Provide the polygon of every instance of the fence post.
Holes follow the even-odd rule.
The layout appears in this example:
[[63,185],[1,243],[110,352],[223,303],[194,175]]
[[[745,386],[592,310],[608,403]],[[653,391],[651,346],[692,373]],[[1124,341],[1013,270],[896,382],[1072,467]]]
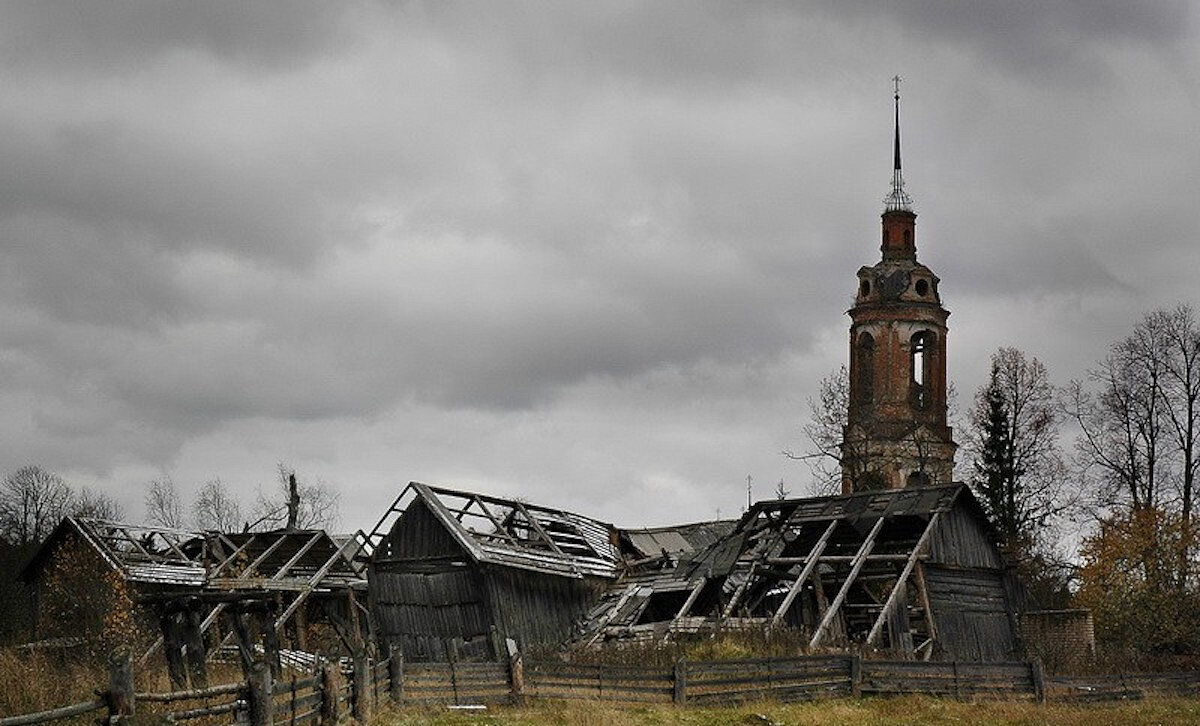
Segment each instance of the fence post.
[[850,663],[850,681],[851,693],[853,697],[857,698],[861,696],[862,674],[862,659],[861,654],[856,653],[851,656]]
[[128,648],[122,647],[113,652],[109,659],[109,687],[105,698],[107,702],[110,722],[133,716],[135,712],[135,700],[134,695],[131,654]]
[[953,674],[954,693],[956,700],[962,700],[959,677],[958,664],[956,660],[951,662]]
[[323,662],[321,676],[321,689],[322,695],[320,717],[321,726],[337,726],[339,719],[339,703],[338,699],[340,687],[340,681],[339,666],[336,660]]
[[365,650],[358,649],[353,653],[352,690],[352,716],[364,726],[369,722],[369,703],[368,690],[370,686],[369,663]]
[[1045,680],[1043,664],[1040,659],[1035,658],[1030,663],[1031,677],[1035,698],[1038,703],[1046,703]]
[[248,677],[248,691],[247,708],[251,726],[270,726],[273,722],[273,679],[271,670],[266,662],[256,660],[250,667]]
[[684,657],[676,661],[674,668],[673,677],[674,692],[673,690],[673,702],[678,705],[682,705],[686,703],[686,682],[687,678],[686,661]]
[[511,686],[511,693],[514,703],[521,703],[524,693],[524,672],[522,655],[518,652],[511,656],[509,660],[509,671]]
[[398,705],[403,702],[404,694],[404,669],[403,654],[400,648],[394,644],[389,644],[389,661],[388,665],[389,677],[389,686],[390,698]]

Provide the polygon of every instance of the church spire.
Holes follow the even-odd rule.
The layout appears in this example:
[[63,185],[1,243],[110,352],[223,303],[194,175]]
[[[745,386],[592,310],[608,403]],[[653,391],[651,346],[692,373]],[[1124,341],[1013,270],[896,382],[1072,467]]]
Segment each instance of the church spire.
[[893,77],[894,86],[895,118],[894,149],[894,165],[891,192],[884,198],[885,212],[901,211],[912,212],[912,198],[903,190],[903,181],[901,165],[899,109],[899,84],[902,79],[898,75]]

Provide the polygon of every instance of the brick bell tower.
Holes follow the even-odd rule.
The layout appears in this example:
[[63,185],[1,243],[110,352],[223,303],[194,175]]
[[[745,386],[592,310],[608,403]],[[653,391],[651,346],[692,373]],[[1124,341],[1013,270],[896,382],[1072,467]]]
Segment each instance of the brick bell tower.
[[843,430],[842,453],[843,493],[865,490],[951,482],[956,446],[947,423],[946,341],[948,312],[941,304],[938,288],[939,278],[916,259],[915,219],[911,198],[904,190],[901,169],[898,78],[896,76],[894,166],[891,192],[885,197],[882,224],[881,262],[858,269],[858,293],[851,309],[848,423]]

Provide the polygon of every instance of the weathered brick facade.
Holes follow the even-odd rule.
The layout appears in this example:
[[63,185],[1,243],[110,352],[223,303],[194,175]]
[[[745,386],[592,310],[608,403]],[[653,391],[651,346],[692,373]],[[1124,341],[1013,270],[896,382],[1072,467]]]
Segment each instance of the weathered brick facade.
[[1094,621],[1090,610],[1082,609],[1035,611],[1021,613],[1020,621],[1021,635],[1028,657],[1036,657],[1056,670],[1077,668],[1086,664],[1095,652]]
[[937,275],[916,260],[915,219],[900,173],[899,127],[897,114],[895,167],[892,192],[886,199],[882,223],[881,262],[858,270],[858,290],[854,306],[850,310],[850,395],[847,426],[844,431],[842,449],[843,493],[872,488],[895,488],[952,481],[956,445],[946,419],[946,344],[948,311],[941,305]]

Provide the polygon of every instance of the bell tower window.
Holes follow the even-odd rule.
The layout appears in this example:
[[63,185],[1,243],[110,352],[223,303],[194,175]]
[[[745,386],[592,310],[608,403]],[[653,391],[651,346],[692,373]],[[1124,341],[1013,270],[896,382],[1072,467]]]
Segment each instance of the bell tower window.
[[857,345],[856,378],[856,391],[858,404],[871,405],[874,398],[874,365],[875,343],[873,336],[869,333],[865,332],[859,336]]
[[932,359],[934,335],[927,330],[914,334],[910,340],[911,375],[910,380],[910,401],[914,408],[921,410],[927,409],[930,404],[930,396],[929,385],[932,366]]

